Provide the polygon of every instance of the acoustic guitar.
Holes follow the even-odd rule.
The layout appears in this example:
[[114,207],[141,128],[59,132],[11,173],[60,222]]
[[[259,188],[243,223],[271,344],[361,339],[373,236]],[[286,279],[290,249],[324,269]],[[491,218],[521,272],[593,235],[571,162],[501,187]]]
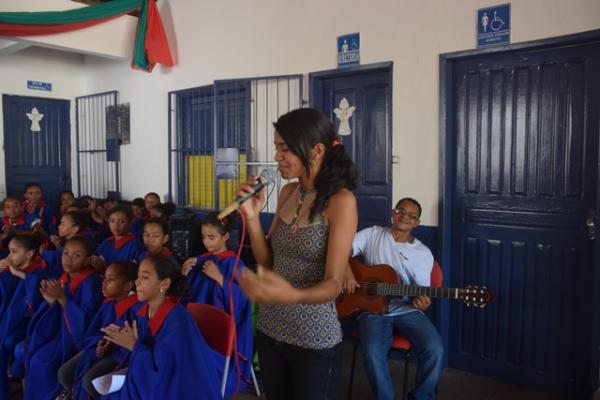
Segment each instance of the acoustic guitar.
[[354,258],[350,258],[349,263],[356,280],[360,286],[354,293],[342,293],[336,301],[336,306],[339,317],[347,317],[359,311],[368,311],[373,313],[382,314],[387,312],[390,298],[394,296],[415,296],[424,295],[434,298],[444,298],[460,300],[469,306],[482,308],[489,304],[494,298],[493,292],[486,287],[468,286],[464,288],[439,288],[398,284],[397,273],[388,265],[367,266]]

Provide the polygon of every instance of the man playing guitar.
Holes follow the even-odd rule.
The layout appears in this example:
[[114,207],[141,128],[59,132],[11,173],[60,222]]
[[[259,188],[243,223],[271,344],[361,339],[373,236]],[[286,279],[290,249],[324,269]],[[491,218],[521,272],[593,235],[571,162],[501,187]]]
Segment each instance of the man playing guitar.
[[[394,398],[394,392],[386,356],[390,350],[394,331],[406,337],[412,343],[417,359],[416,387],[409,395],[409,400],[435,399],[435,391],[442,369],[443,347],[440,335],[428,317],[423,313],[431,304],[431,299],[426,296],[394,298],[390,301],[387,314],[361,313],[358,317],[358,327],[361,340],[364,364],[370,384],[378,400]],[[353,256],[362,254],[367,265],[388,264],[395,270],[399,282],[409,285],[430,286],[430,276],[433,263],[433,255],[425,245],[411,235],[412,230],[418,226],[422,210],[420,204],[412,198],[405,198],[400,200],[392,211],[392,228],[375,226],[358,231],[353,241]],[[352,294],[359,286],[350,268],[348,267],[343,290]]]

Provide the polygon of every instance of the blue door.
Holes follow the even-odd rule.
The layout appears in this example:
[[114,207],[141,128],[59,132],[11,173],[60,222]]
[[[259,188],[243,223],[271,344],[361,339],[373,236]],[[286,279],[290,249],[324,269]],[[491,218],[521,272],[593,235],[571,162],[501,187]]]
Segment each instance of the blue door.
[[392,88],[391,83],[392,63],[353,67],[310,74],[311,96],[311,105],[325,113],[334,123],[336,129],[353,159],[358,170],[358,185],[355,193],[357,201],[359,217],[359,229],[375,225],[385,226],[389,224],[393,204],[391,182],[391,102]]
[[70,143],[70,122],[69,118],[70,102],[65,100],[3,95],[4,138],[7,194],[22,197],[25,184],[29,182],[38,182],[44,187],[44,197],[55,211],[58,207],[60,190],[71,190]]
[[512,382],[565,393],[578,398],[588,395],[597,381],[598,365],[598,338],[593,335],[600,311],[592,307],[600,289],[595,281],[593,232],[585,224],[596,215],[598,180],[598,145],[600,94],[600,47],[597,41],[591,44],[467,57],[455,62],[452,75],[453,133],[455,155],[452,224],[452,245],[450,286],[459,287],[469,284],[482,284],[495,289],[497,299],[486,310],[475,310],[456,303],[450,306],[450,366]]

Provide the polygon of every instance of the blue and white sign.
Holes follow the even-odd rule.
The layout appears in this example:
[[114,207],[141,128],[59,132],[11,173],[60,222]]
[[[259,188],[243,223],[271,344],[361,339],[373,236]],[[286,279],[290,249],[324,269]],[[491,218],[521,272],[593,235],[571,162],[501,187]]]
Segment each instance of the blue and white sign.
[[52,91],[52,85],[51,83],[36,81],[27,80],[27,88],[37,90]]
[[483,47],[510,43],[510,3],[477,10],[477,47]]
[[347,65],[358,64],[360,61],[360,33],[353,33],[347,35],[339,36],[337,39],[337,53],[338,67]]

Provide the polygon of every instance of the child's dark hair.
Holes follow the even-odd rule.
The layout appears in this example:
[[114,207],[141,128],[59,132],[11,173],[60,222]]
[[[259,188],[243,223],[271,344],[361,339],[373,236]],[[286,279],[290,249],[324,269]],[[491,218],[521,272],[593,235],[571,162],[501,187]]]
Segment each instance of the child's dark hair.
[[139,197],[133,200],[131,204],[143,209],[145,207],[145,203],[143,198],[139,198]]
[[171,284],[167,290],[167,295],[181,296],[185,286],[186,278],[181,274],[181,270],[178,264],[172,259],[159,254],[149,254],[145,257],[143,262],[149,262],[153,265],[160,281],[167,278],[171,278]]
[[68,194],[72,197],[75,198],[74,193],[70,190],[64,190],[60,192],[59,197],[59,198],[62,197],[63,194]]
[[128,221],[132,221],[133,217],[133,214],[130,208],[126,206],[122,205],[118,205],[113,207],[108,211],[108,217],[115,213],[120,212],[124,214],[128,220]]
[[353,190],[356,186],[356,180],[357,174],[355,166],[336,133],[333,125],[323,113],[315,109],[309,108],[304,108],[291,111],[281,116],[273,125],[276,130],[292,153],[299,157],[307,172],[311,173],[311,151],[319,142],[325,146],[325,152],[320,169],[315,178],[315,188],[317,192],[317,196],[310,210],[309,220],[313,220],[315,216],[323,212],[327,206],[327,202],[332,195],[341,189]]
[[154,217],[145,222],[144,226],[148,225],[149,224],[154,224],[159,225],[161,229],[163,234],[166,235],[168,234],[168,226],[167,222],[163,219],[158,217]]
[[18,203],[20,206],[21,204],[21,199],[15,196],[14,196],[9,195],[5,197],[5,198],[2,202],[2,207],[4,207],[5,203],[8,201],[12,201]]
[[94,198],[88,195],[83,195],[85,196],[80,197],[78,201],[77,202],[78,205],[83,208],[89,208],[90,205],[95,201],[96,201]]
[[68,209],[71,209],[70,213],[71,212],[80,212],[86,215],[87,216],[89,216],[89,212],[88,212],[87,208],[81,206],[81,204],[76,201],[76,202],[68,206]]
[[118,200],[111,197],[107,197],[106,199],[102,200],[101,204],[104,206],[107,203],[114,203],[118,204]]
[[29,188],[33,187],[37,187],[38,188],[43,192],[43,188],[40,183],[34,182],[28,182],[24,187],[24,192],[26,192]]
[[219,214],[216,212],[211,212],[201,221],[201,226],[208,225],[212,226],[218,231],[220,235],[224,235],[231,232],[235,224],[233,215],[230,215],[220,221],[217,216]]
[[159,195],[155,192],[149,192],[144,196],[144,200],[147,197],[151,196],[156,198],[157,199],[159,204],[161,203],[161,199]]
[[135,262],[127,260],[118,260],[112,262],[108,267],[113,267],[118,271],[118,275],[124,278],[125,282],[134,282],[137,278],[138,270],[138,266]]
[[172,214],[174,213],[176,206],[175,204],[170,202],[165,202],[167,203],[160,203],[155,206],[154,209],[159,211],[161,214],[163,219],[168,220],[169,220]]
[[63,217],[67,216],[71,219],[72,223],[79,228],[79,232],[81,232],[86,229],[89,225],[89,217],[87,213],[79,211],[69,211],[64,214]]
[[39,234],[20,234],[13,237],[11,241],[19,247],[23,248],[27,251],[33,251],[36,256],[39,252],[40,247],[44,240]]
[[81,244],[84,248],[86,253],[86,257],[87,257],[91,256],[94,252],[96,246],[95,245],[90,239],[84,236],[75,236],[70,239],[66,241],[65,246],[70,243],[76,243]]

